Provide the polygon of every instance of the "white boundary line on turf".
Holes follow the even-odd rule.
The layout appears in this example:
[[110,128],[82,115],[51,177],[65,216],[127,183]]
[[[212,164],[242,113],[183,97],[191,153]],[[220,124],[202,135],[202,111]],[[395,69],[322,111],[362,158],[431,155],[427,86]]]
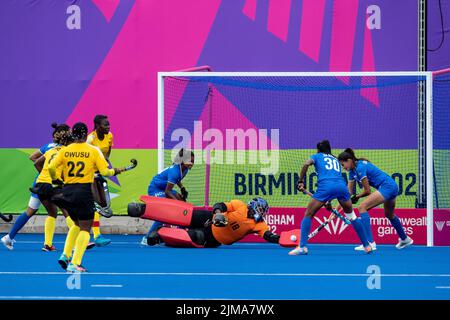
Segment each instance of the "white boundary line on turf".
[[[253,299],[247,299],[225,298],[196,298],[176,297],[170,298],[148,297],[93,297],[85,296],[87,297],[81,296],[0,296],[0,300],[17,300],[21,299],[38,300],[255,300]],[[309,299],[299,299],[302,300],[311,300]],[[269,299],[260,299],[263,300],[271,300]]]
[[[80,274],[84,276],[94,275],[117,276],[208,276],[213,276],[236,277],[244,276],[265,277],[340,277],[367,277],[371,275],[367,273],[322,273],[324,274],[318,273],[222,273],[218,272],[214,273],[204,273],[200,272],[196,273],[178,272],[138,272],[134,273],[128,272],[91,272]],[[53,275],[66,276],[74,273],[54,272],[0,272],[0,276],[5,275],[14,275],[18,276],[23,275]],[[450,277],[450,274],[380,274],[379,277]]]
[[99,288],[122,288],[123,286],[124,285],[104,284],[94,284],[90,286],[96,288],[98,287]]
[[[268,248],[279,247],[275,244],[263,242],[248,243],[242,242],[244,243],[237,243],[234,245],[241,246],[256,246],[260,245],[267,246]],[[357,244],[353,244],[343,243],[345,244],[333,243],[328,244],[326,243],[312,243],[309,245],[316,246],[341,246],[345,247],[358,245]],[[125,245],[132,244],[141,244],[138,240],[134,241],[112,241],[110,245],[113,244]],[[41,244],[42,246],[42,241],[26,241],[28,240],[20,241],[22,240],[16,242],[16,245],[25,244]],[[377,244],[377,247],[391,247],[396,244]],[[424,243],[420,245],[414,245],[413,248],[428,248]],[[432,248],[450,248],[450,246],[435,246]],[[54,241],[53,244],[64,244],[64,241]],[[218,247],[221,248],[226,248],[228,249],[233,247]],[[160,248],[166,246],[154,246]],[[282,247],[280,248],[290,249],[286,247]],[[170,249],[176,249],[175,247]],[[218,249],[217,247],[213,249]]]

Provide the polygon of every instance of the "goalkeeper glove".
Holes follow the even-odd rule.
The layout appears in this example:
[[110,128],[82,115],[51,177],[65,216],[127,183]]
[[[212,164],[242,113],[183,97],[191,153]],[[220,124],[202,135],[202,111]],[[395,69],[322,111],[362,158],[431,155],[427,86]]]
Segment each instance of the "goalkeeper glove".
[[186,201],[188,196],[188,193],[186,189],[184,188],[186,187],[183,187],[180,189],[183,200]]
[[226,227],[224,226],[228,225],[228,221],[225,215],[224,214],[219,212],[218,214],[217,212],[213,218],[213,222],[214,226],[219,227]]

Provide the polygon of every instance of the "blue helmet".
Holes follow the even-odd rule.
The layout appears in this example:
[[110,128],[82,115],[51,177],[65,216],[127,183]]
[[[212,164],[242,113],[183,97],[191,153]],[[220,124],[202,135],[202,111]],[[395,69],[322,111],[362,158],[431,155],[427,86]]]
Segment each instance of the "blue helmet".
[[253,212],[253,217],[256,222],[258,222],[263,221],[265,216],[268,212],[269,211],[269,207],[267,201],[262,198],[258,197],[251,199],[248,204],[248,208],[252,210]]

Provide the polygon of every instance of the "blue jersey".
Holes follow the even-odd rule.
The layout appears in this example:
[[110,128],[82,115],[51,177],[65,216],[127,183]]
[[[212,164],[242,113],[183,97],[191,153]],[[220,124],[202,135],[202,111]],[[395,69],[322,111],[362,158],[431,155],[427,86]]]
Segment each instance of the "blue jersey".
[[39,150],[41,153],[42,154],[46,154],[44,153],[51,149],[52,149],[57,146],[58,146],[58,144],[53,142],[46,144],[42,146]]
[[339,180],[344,181],[342,174],[342,169],[340,164],[338,160],[333,155],[321,153],[317,153],[309,157],[314,161],[314,165],[318,178],[318,183],[328,180]]
[[394,180],[390,176],[371,163],[367,161],[363,160],[358,160],[356,164],[356,168],[349,171],[349,181],[356,181],[360,182],[367,177],[370,186],[377,189],[385,182],[391,182]]
[[153,178],[150,184],[149,189],[154,189],[165,190],[168,183],[175,184],[179,183],[186,175],[189,172],[187,168],[183,173],[181,168],[181,164],[174,164],[171,166],[166,168],[155,176]]

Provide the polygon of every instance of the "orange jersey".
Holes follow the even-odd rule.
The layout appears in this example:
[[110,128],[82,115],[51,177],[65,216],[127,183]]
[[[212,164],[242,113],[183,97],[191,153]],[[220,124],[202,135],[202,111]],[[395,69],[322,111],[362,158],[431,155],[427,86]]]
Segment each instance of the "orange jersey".
[[232,200],[231,202],[225,203],[227,207],[227,212],[224,214],[228,220],[228,225],[224,227],[220,227],[212,226],[212,231],[215,239],[222,244],[229,245],[239,241],[247,235],[256,233],[263,238],[265,231],[269,231],[269,226],[264,222],[257,222],[253,219],[247,217],[248,213],[247,204],[239,200]]

